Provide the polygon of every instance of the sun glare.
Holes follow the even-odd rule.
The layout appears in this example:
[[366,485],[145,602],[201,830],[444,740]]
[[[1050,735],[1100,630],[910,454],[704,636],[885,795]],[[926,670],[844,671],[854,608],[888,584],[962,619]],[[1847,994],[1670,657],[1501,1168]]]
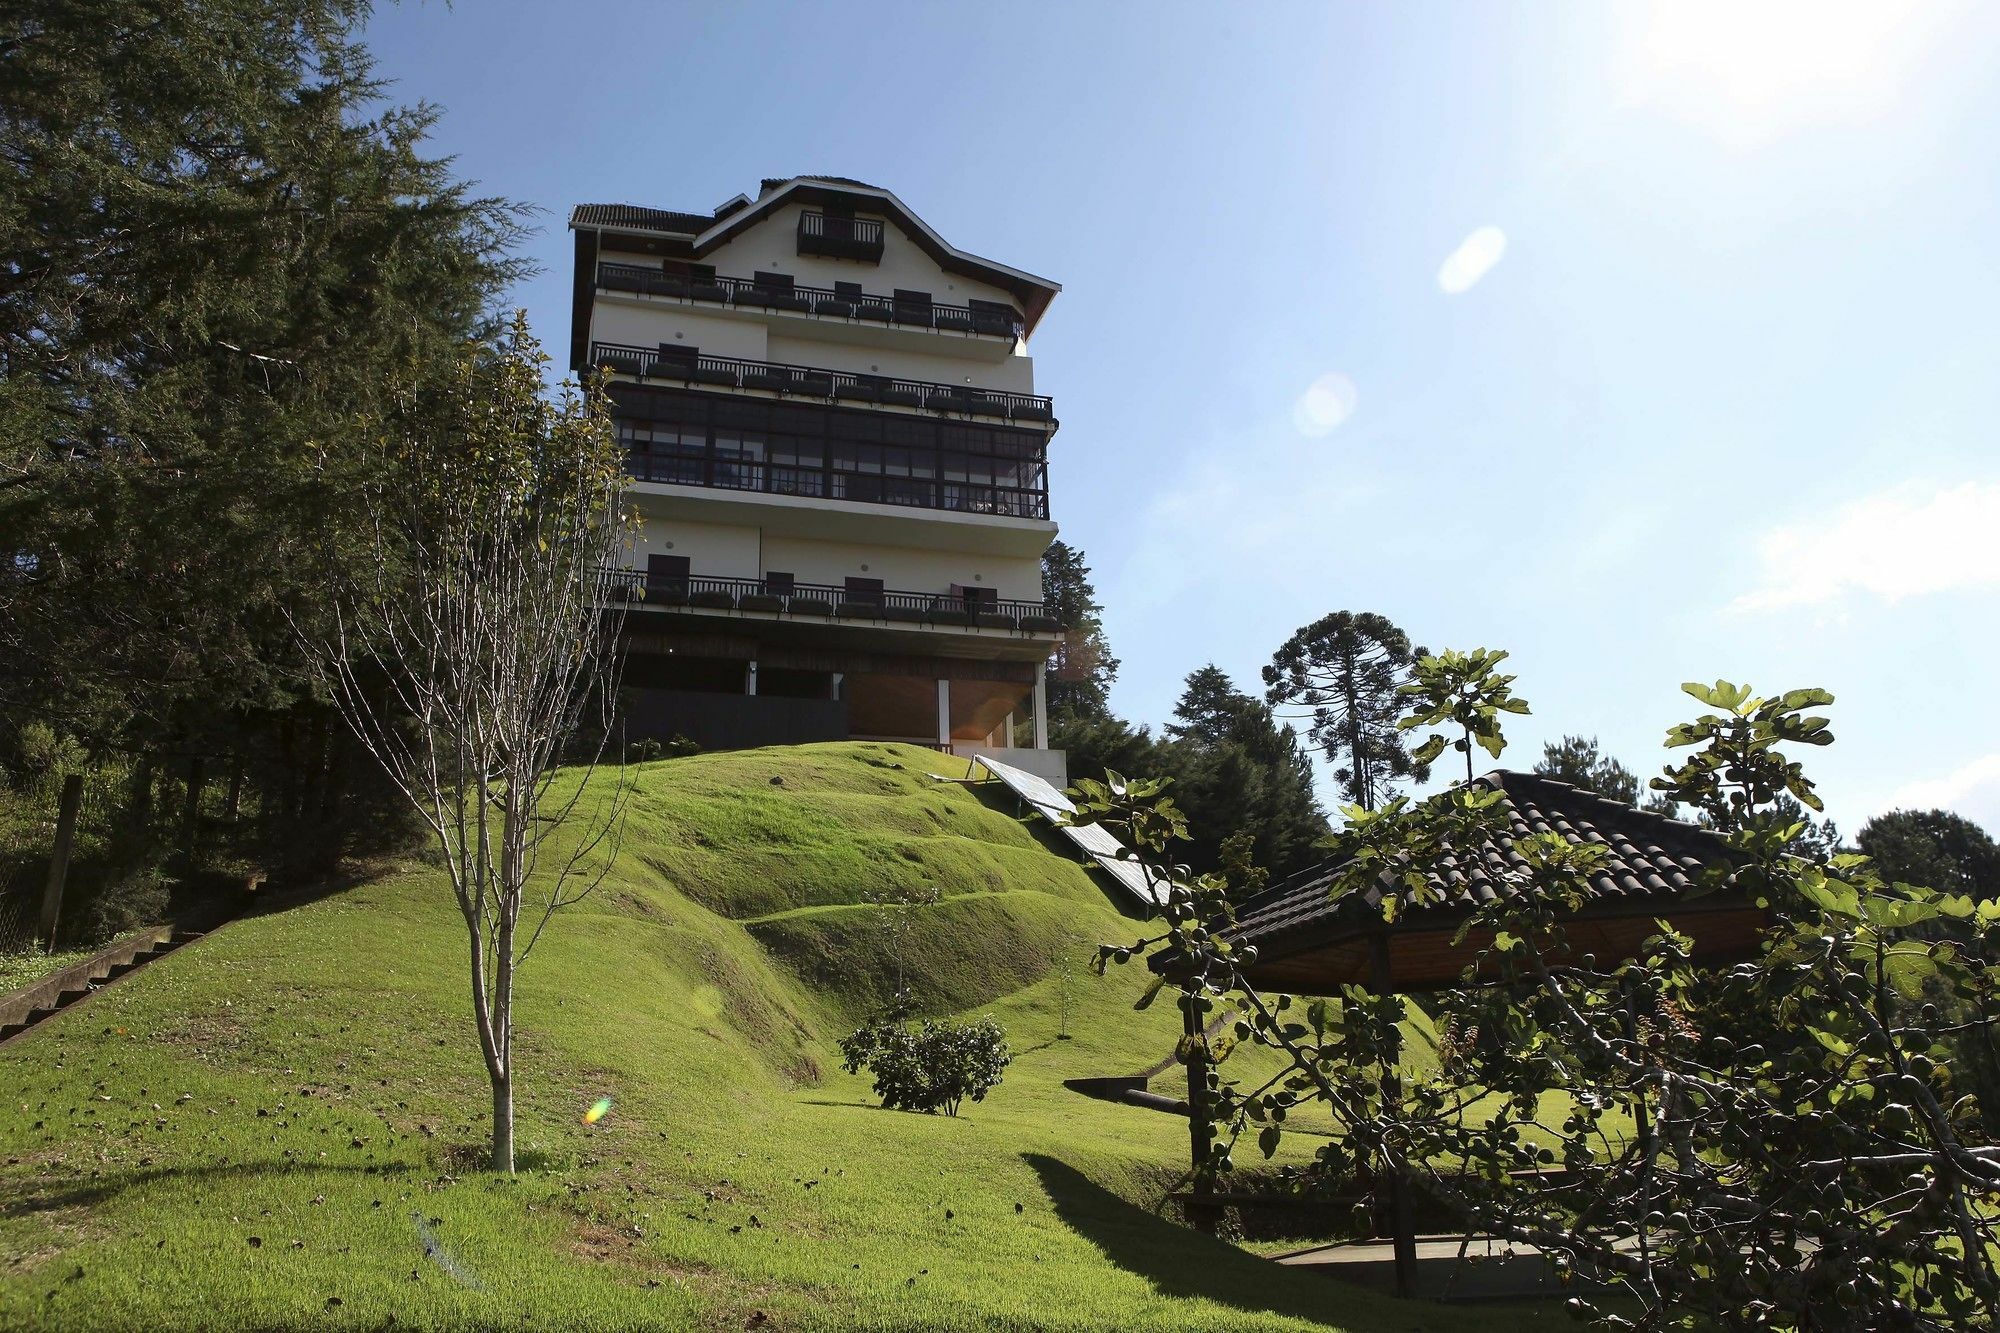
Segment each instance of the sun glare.
[[1623,46],[1621,84],[1628,102],[1655,106],[1696,125],[1732,147],[1751,148],[1811,125],[1864,122],[1891,110],[1946,6],[1885,0],[1658,0],[1635,21]]
[[1487,225],[1474,230],[1443,262],[1436,277],[1440,289],[1448,295],[1459,295],[1476,285],[1504,254],[1508,243],[1505,234],[1498,226]]
[[1358,403],[1358,392],[1352,380],[1344,374],[1333,372],[1321,376],[1307,388],[1294,405],[1294,424],[1301,433],[1308,436],[1319,436],[1329,434],[1347,420]]

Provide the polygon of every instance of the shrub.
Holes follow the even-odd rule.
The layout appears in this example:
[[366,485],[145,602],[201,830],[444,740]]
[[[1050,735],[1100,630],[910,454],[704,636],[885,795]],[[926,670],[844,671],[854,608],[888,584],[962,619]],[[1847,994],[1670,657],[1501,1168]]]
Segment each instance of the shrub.
[[624,761],[629,764],[648,762],[664,758],[686,757],[700,752],[701,746],[678,732],[664,742],[656,738],[645,738],[627,743],[624,748]]
[[907,1022],[907,1005],[901,1002],[880,1020],[858,1029],[840,1042],[846,1070],[853,1074],[865,1067],[875,1076],[875,1090],[884,1107],[957,1117],[963,1100],[980,1101],[999,1082],[1012,1057],[1002,1027],[990,1017],[968,1024],[941,1023],[927,1018],[914,1028]]
[[90,897],[85,912],[90,937],[96,941],[106,941],[133,930],[166,920],[169,902],[169,879],[156,867],[145,865],[107,883]]

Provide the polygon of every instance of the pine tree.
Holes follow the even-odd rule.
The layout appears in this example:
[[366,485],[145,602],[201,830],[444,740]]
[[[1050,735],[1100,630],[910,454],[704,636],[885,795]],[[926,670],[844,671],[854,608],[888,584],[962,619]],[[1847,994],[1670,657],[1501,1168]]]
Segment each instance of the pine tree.
[[1160,771],[1176,778],[1175,795],[1196,834],[1188,850],[1189,863],[1201,872],[1225,867],[1224,846],[1232,844],[1229,860],[1240,880],[1250,865],[1280,879],[1321,859],[1315,845],[1328,829],[1313,788],[1310,756],[1302,750],[1290,728],[1278,721],[1267,704],[1242,691],[1213,663],[1190,673],[1160,753]]
[[1064,626],[1064,637],[1053,649],[1047,665],[1047,695],[1052,724],[1074,719],[1100,720],[1109,717],[1109,691],[1121,663],[1111,653],[1101,620],[1102,609],[1090,579],[1090,570],[1081,551],[1057,539],[1045,552],[1042,559],[1044,601],[1050,614]]
[[[392,382],[446,360],[486,325],[494,299],[517,270],[506,254],[519,229],[512,206],[471,196],[422,145],[435,112],[384,107],[355,30],[368,8],[355,0],[200,0],[155,5],[116,0],[24,0],[0,16],[0,136],[6,185],[0,197],[0,519],[8,544],[0,583],[0,719],[44,718],[93,745],[148,751],[235,747],[247,720],[297,712],[309,697],[287,623],[325,606],[314,547],[363,542],[350,505],[362,463],[348,431]],[[266,727],[265,751],[326,757],[335,733],[316,722],[282,742]],[[310,802],[310,778],[290,804]]]
[[1596,738],[1567,735],[1558,742],[1545,744],[1542,758],[1535,766],[1535,773],[1671,818],[1678,817],[1678,806],[1670,797],[1653,792],[1642,792],[1640,781],[1636,774],[1616,759],[1602,754]]
[[1976,823],[1950,811],[1936,810],[1899,810],[1877,816],[1862,827],[1856,839],[1858,850],[1869,857],[1885,880],[1921,885],[1954,895],[1967,895],[1979,900],[2000,899],[2000,845]]

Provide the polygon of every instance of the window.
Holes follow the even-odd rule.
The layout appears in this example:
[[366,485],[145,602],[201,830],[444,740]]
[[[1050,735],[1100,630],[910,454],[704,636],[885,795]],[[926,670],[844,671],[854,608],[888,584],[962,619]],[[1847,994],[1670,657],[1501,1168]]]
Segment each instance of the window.
[[764,473],[759,446],[751,444],[731,444],[718,440],[714,447],[714,479],[712,483],[715,487],[748,490],[762,490]]
[[617,434],[635,478],[648,481],[1033,517],[1046,515],[1045,440],[1036,433],[1014,428],[891,416],[831,407],[703,397],[698,394],[648,391],[617,394]]
[[638,480],[674,484],[700,485],[704,483],[706,441],[703,432],[664,423],[645,424],[621,421],[617,427],[617,435],[633,477]]
[[820,440],[774,435],[767,443],[766,452],[770,490],[775,493],[808,496],[824,495],[824,445]]

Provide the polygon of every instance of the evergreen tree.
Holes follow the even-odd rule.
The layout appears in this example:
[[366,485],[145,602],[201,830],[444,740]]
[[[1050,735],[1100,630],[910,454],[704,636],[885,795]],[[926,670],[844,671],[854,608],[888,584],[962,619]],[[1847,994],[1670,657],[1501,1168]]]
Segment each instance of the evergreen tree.
[[1101,622],[1102,606],[1098,603],[1083,552],[1057,539],[1045,552],[1042,559],[1044,598],[1049,614],[1063,625],[1065,634],[1052,651],[1047,666],[1047,695],[1052,726],[1072,718],[1109,718],[1109,689],[1116,678],[1120,663],[1112,653]]
[[1862,827],[1856,840],[1859,851],[1871,859],[1884,880],[1919,885],[1953,895],[1968,895],[1977,900],[2000,899],[2000,846],[1981,826],[1951,811],[1933,810],[1899,810],[1875,817]]
[[1406,635],[1382,615],[1339,611],[1301,628],[1278,650],[1262,673],[1269,704],[1294,707],[1294,715],[1310,720],[1309,733],[1313,745],[1333,761],[1340,792],[1348,800],[1372,811],[1392,793],[1398,781],[1428,779],[1428,765],[1413,758],[1396,724],[1406,708],[1398,689],[1408,680],[1416,656]]
[[1642,792],[1640,781],[1636,774],[1616,759],[1602,754],[1596,738],[1565,735],[1560,742],[1544,744],[1542,759],[1535,766],[1535,773],[1671,818],[1678,817],[1678,807],[1672,799],[1656,792]]
[[1064,751],[1070,777],[1102,780],[1105,771],[1115,771],[1129,776],[1165,774],[1166,761],[1162,754],[1163,743],[1148,727],[1134,725],[1109,713],[1092,715],[1070,712],[1052,717],[1049,742],[1053,748]]
[[[1160,771],[1176,778],[1175,797],[1197,832],[1189,850],[1190,863],[1202,872],[1225,866],[1224,846],[1235,841],[1230,857],[1239,872],[1251,864],[1280,879],[1321,859],[1315,845],[1328,828],[1313,789],[1311,761],[1290,729],[1278,721],[1267,704],[1243,692],[1216,666],[1209,664],[1190,673],[1160,754]],[[1239,839],[1248,834],[1247,850]]]
[[[337,732],[310,707],[286,614],[309,621],[326,606],[315,548],[366,543],[351,503],[361,462],[347,426],[377,405],[389,383],[456,355],[517,269],[506,253],[518,230],[513,207],[470,195],[422,145],[435,112],[384,107],[356,31],[368,8],[357,0],[194,0],[164,5],[111,0],[23,0],[0,15],[1,86],[0,331],[0,722],[43,718],[99,750],[241,752],[246,728],[307,776],[289,785],[288,808],[312,807],[312,772],[329,764]],[[259,721],[280,714],[315,719],[282,737]]]
[[1166,732],[1173,739],[1211,746],[1239,739],[1271,717],[1269,709],[1238,689],[1228,675],[1211,662],[1189,674],[1175,709],[1175,722],[1167,723]]

